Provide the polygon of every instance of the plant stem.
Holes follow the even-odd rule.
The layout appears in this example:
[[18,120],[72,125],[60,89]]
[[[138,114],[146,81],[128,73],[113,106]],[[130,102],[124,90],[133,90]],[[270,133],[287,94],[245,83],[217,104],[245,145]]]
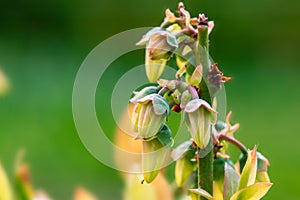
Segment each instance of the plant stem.
[[[207,74],[210,69],[209,52],[208,27],[207,20],[204,15],[200,15],[199,18],[199,24],[197,28],[198,30],[198,40],[196,44],[195,54],[196,58],[196,63],[198,67],[201,63],[202,64],[203,70],[203,77],[204,81],[208,81],[206,79]],[[198,154],[197,158],[198,168],[198,188],[204,189],[206,191],[212,195],[213,193],[213,170],[214,152],[214,148],[212,147],[208,154],[204,157],[201,157],[200,153],[200,149],[198,146]],[[200,200],[206,200],[206,198],[204,197],[199,197]]]
[[243,153],[247,153],[247,149],[241,142],[234,138],[233,137],[222,134],[219,134],[218,136],[219,140],[225,140],[231,143],[240,149]]
[[196,53],[197,65],[198,65],[202,64],[203,68],[203,73],[205,79],[210,68],[209,53],[209,47],[208,30],[208,26],[203,25],[199,25],[198,28],[198,40],[196,49]]
[[[197,158],[198,164],[198,187],[203,189],[212,195],[213,193],[213,164],[214,154],[213,147],[210,151],[205,157],[201,158],[200,153],[200,148],[198,148],[198,160]],[[199,197],[200,200],[206,200],[206,198],[204,197]]]

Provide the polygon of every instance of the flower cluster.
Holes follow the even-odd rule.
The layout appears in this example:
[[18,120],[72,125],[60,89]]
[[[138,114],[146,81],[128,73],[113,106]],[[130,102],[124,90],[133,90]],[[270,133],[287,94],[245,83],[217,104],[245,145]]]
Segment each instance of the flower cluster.
[[[142,140],[143,145],[142,164],[144,172],[144,180],[150,184],[158,174],[159,169],[164,166],[164,162],[173,143],[172,134],[168,125],[168,117],[172,112],[182,112],[183,119],[192,140],[183,143],[173,150],[172,157],[176,162],[175,174],[178,198],[238,200],[259,199],[263,197],[272,185],[267,174],[268,160],[261,154],[257,152],[256,147],[251,151],[235,138],[233,133],[239,128],[239,124],[231,125],[229,121],[231,111],[224,122],[217,119],[218,112],[216,94],[230,78],[223,76],[217,65],[210,60],[209,53],[209,36],[214,25],[204,14],[200,14],[198,18],[192,18],[181,2],[176,14],[167,9],[165,18],[161,26],[150,29],[136,45],[145,45],[145,63],[146,75],[151,83],[136,91],[130,101],[134,108],[131,115],[132,127],[136,134],[136,139]],[[171,60],[177,70],[174,80],[167,80],[161,78],[166,65]],[[233,144],[241,150],[242,156],[235,165],[228,153],[228,144]]]

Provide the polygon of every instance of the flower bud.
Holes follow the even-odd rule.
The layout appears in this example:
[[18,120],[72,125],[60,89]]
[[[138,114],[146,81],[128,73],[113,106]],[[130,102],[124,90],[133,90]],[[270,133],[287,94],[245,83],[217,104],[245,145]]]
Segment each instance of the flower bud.
[[216,111],[205,101],[201,99],[193,99],[186,105],[185,110],[185,120],[188,127],[190,133],[197,146],[201,148],[205,148],[208,144],[210,140],[211,136],[211,125],[215,123],[216,115]]
[[167,9],[165,12],[166,18],[165,16],[165,20],[171,23],[174,23],[176,20],[176,15],[175,17],[174,13],[171,12],[170,9]]
[[147,77],[150,82],[154,82],[157,81],[162,74],[165,68],[167,61],[168,60],[162,59],[157,60],[153,60],[148,56],[146,54],[145,68],[146,66],[146,73]]
[[139,91],[138,92],[134,92],[134,96],[130,99],[130,102],[136,104],[138,100],[150,94],[157,93],[158,91],[157,87],[155,86],[148,86],[146,87],[145,87]]
[[151,29],[145,36],[144,34],[143,38],[136,44],[138,45],[142,45],[146,44],[146,60],[145,58],[146,72],[147,76],[150,82],[154,82],[160,77],[164,70],[167,61],[173,53],[174,51],[178,46],[178,44],[176,38],[173,34],[168,31],[158,27]]
[[143,141],[142,156],[142,163],[144,174],[144,180],[148,183],[150,183],[155,179],[163,165],[170,148],[173,142],[170,129],[165,125],[164,124],[158,133],[156,138],[149,140],[145,140]]
[[185,182],[192,173],[194,171],[196,162],[192,162],[193,157],[194,159],[195,153],[195,149],[191,148],[189,148],[189,149],[182,158],[181,158],[176,161],[175,172],[175,177],[176,183],[178,187],[182,187]]
[[134,107],[132,114],[132,118],[133,126],[134,131],[138,132],[138,137],[143,138],[145,139],[150,138],[157,134],[157,133],[160,129],[163,123],[166,119],[169,113],[169,106],[167,102],[164,98],[157,94],[150,94],[138,100]]
[[165,59],[167,60],[172,55],[172,51],[174,51],[178,46],[177,42],[176,37],[169,32],[167,31],[159,31],[152,35],[146,46],[147,53],[151,60]]

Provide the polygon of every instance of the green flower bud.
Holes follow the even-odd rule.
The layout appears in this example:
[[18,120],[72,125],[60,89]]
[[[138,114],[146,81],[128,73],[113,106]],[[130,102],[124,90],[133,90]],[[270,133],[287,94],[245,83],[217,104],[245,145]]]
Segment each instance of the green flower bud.
[[169,32],[167,31],[161,31],[157,32],[151,36],[146,47],[147,52],[148,56],[153,60],[164,59],[168,60],[172,53],[178,46],[177,42],[176,37]]
[[133,126],[134,131],[138,132],[138,137],[146,139],[155,136],[160,129],[163,123],[166,119],[169,113],[169,106],[167,102],[164,98],[157,94],[150,94],[138,100],[134,107],[132,114],[132,118]]
[[222,129],[223,131],[226,127],[227,129],[226,123],[222,121],[217,121],[215,125],[215,128],[219,133]]
[[195,149],[190,148],[186,154],[181,158],[176,161],[175,172],[175,177],[176,183],[178,187],[182,187],[185,182],[192,173],[194,171],[196,162],[192,162],[193,157],[194,159],[195,153]]
[[170,148],[173,142],[170,129],[164,124],[158,133],[156,138],[155,138],[151,140],[144,140],[143,143],[143,147],[142,152],[143,150],[142,159],[142,163],[144,174],[144,179],[147,183],[151,183],[157,176],[159,172],[163,165]]
[[146,54],[145,68],[146,66],[146,74],[150,82],[154,82],[157,81],[162,74],[165,68],[167,62],[168,61],[163,59],[157,60],[153,60],[148,56]]
[[205,101],[201,99],[193,99],[186,105],[185,110],[185,120],[191,135],[196,144],[201,148],[205,148],[208,144],[210,140],[211,136],[211,125],[215,123],[216,115],[216,111]]
[[167,61],[173,53],[178,46],[178,44],[175,36],[170,32],[161,28],[157,27],[151,30],[145,35],[143,37],[137,44],[138,45],[145,45],[146,43],[146,60],[145,58],[146,72],[147,76],[150,82],[154,82],[160,77],[164,70]]
[[[165,155],[164,153],[159,153],[159,154],[144,156],[143,154],[142,158],[142,162],[144,173],[144,179],[147,183],[151,183],[156,177],[158,175],[159,171],[157,168],[164,161],[161,159],[164,159]],[[154,140],[147,141],[143,141],[143,153],[151,153],[158,150],[162,148],[164,146],[156,139],[152,139]]]

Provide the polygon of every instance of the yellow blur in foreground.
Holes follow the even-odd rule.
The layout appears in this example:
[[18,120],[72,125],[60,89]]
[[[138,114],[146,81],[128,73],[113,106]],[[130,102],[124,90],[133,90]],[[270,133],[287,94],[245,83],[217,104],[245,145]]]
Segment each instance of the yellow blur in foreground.
[[8,80],[1,69],[0,70],[0,96],[3,95],[7,94],[7,93],[9,90],[9,82]]

